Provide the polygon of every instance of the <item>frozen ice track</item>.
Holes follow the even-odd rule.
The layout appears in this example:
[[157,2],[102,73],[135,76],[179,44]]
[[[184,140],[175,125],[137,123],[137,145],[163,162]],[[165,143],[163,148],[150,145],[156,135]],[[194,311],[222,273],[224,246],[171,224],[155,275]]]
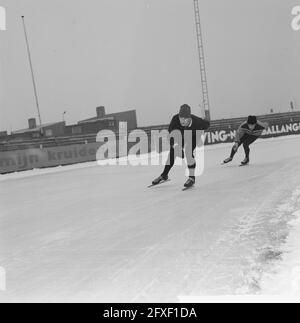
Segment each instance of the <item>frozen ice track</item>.
[[228,145],[209,147],[206,152],[206,166],[204,175],[197,180],[196,187],[187,192],[180,192],[185,179],[183,168],[176,168],[171,172],[172,181],[150,189],[146,187],[161,171],[161,167],[104,167],[89,165],[79,165],[63,168],[7,175],[0,178],[0,266],[5,267],[7,274],[7,291],[0,294],[0,300],[15,301],[177,301],[179,295],[195,295],[252,294],[261,292],[261,275],[280,260],[284,243],[289,234],[288,222],[291,218],[291,212],[274,212],[276,207],[292,196],[292,192],[299,186],[300,172],[300,137],[275,140],[262,140],[252,145],[251,166],[242,168],[237,166],[243,157],[241,149],[233,164],[223,166],[219,165],[230,149]]

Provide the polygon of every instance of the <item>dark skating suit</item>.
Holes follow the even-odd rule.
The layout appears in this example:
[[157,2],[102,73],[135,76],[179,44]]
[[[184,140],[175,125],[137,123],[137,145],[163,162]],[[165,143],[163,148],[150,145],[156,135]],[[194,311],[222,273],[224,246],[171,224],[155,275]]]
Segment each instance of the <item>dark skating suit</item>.
[[[169,172],[174,165],[176,157],[183,158],[186,156],[189,170],[190,168],[190,174],[196,167],[196,163],[194,157],[194,151],[200,139],[201,134],[200,130],[204,130],[208,129],[210,125],[209,121],[203,119],[194,115],[191,115],[192,121],[189,127],[183,127],[180,122],[178,113],[172,119],[170,124],[168,130],[170,134],[170,150],[168,160],[162,175],[167,176]],[[171,135],[175,133],[174,137]]]
[[[245,122],[241,125],[237,131],[235,141],[238,145],[239,146],[243,145],[245,152],[246,158],[250,159],[249,158],[250,150],[249,146],[254,142],[261,136],[263,132],[268,126],[268,125],[269,124],[258,121],[253,130],[250,129],[248,124],[249,123]],[[231,154],[231,158],[233,158],[236,152],[233,148]]]

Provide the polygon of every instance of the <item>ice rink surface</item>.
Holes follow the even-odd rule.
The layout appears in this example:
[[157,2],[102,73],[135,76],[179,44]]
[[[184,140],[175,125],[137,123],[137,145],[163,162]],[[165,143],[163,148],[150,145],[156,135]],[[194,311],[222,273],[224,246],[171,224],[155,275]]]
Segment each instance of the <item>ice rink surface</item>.
[[221,161],[228,156],[231,146],[226,144],[207,147],[205,154],[205,170],[192,190],[181,192],[185,177],[184,167],[175,167],[170,175],[172,181],[150,189],[146,186],[163,171],[161,166],[98,166],[94,163],[25,172],[0,176],[0,265],[6,271],[6,291],[0,291],[0,301],[83,302],[178,302],[185,296],[271,294],[299,293],[300,277],[299,234],[300,179],[300,136],[262,140],[251,145],[251,166],[237,167],[244,156],[241,148],[232,164],[221,166]]

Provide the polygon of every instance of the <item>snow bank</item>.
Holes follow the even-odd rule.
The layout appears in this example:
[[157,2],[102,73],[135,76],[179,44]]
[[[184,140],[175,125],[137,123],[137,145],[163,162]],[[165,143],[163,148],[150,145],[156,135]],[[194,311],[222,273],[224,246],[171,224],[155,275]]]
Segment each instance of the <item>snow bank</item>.
[[290,231],[285,244],[283,247],[283,251],[282,260],[276,264],[272,271],[265,274],[261,282],[262,294],[269,295],[275,295],[300,296],[300,186],[294,192],[290,200],[286,203],[280,206],[282,211],[291,212],[291,219],[289,222]]

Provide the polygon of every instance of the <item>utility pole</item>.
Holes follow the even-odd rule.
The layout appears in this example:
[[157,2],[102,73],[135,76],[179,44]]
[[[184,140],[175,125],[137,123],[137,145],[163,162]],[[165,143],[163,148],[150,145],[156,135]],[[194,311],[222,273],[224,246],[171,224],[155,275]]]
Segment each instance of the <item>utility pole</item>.
[[204,52],[203,40],[201,26],[200,13],[198,0],[194,0],[194,6],[195,18],[196,26],[197,40],[198,50],[200,69],[202,92],[203,104],[205,112],[205,116],[209,121],[210,119],[210,107],[208,91],[207,79]]
[[31,71],[32,80],[33,84],[35,98],[38,115],[40,127],[41,132],[43,132],[42,125],[42,121],[40,112],[38,96],[37,91],[36,83],[34,75],[33,67],[32,62],[30,50],[27,33],[24,16],[22,16],[23,25],[24,29],[25,38],[26,42],[28,55],[29,63]]

